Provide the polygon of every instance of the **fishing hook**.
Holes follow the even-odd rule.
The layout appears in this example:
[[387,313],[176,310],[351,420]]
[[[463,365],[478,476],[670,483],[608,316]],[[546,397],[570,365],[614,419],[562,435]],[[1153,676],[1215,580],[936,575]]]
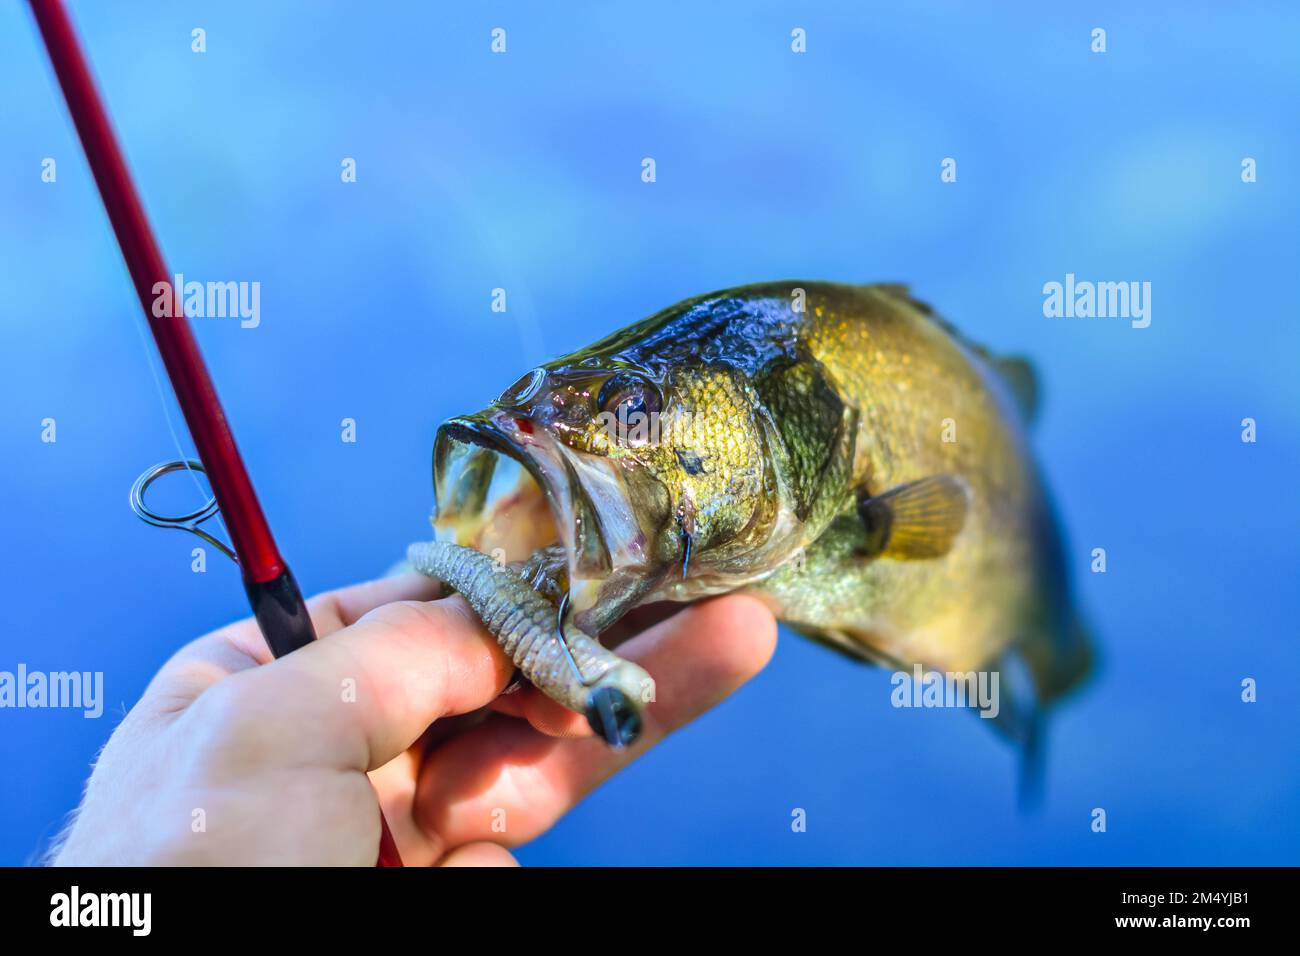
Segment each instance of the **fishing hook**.
[[686,512],[680,507],[676,515],[676,520],[682,544],[681,578],[686,579],[693,548],[693,534],[685,527],[689,519],[693,525],[693,515],[688,519]]
[[564,632],[564,624],[570,604],[570,596],[567,590],[562,597],[557,609],[556,621],[557,633],[566,658],[578,679],[579,683],[584,687],[591,687],[593,682],[586,678],[573,655],[567,637]]

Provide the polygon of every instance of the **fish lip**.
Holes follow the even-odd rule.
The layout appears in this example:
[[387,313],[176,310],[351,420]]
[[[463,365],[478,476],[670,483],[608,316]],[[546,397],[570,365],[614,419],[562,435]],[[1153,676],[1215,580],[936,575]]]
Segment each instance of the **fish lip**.
[[494,408],[476,414],[448,419],[439,429],[434,444],[433,467],[437,509],[434,525],[444,527],[461,514],[482,511],[484,500],[473,500],[481,488],[456,481],[464,472],[456,468],[455,456],[482,449],[510,459],[525,469],[541,490],[549,506],[558,538],[568,557],[570,583],[587,582],[594,584],[610,575],[612,564],[599,512],[575,470],[573,456],[546,428],[518,415]]

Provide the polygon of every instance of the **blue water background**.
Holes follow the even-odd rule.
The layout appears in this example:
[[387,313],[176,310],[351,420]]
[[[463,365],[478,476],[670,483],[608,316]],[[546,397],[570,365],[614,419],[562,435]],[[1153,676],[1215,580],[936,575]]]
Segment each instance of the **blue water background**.
[[[789,277],[905,282],[980,342],[1033,357],[1046,391],[1034,442],[1062,513],[1076,583],[1104,660],[1093,684],[1054,716],[1043,809],[1028,817],[1016,808],[1014,754],[965,713],[891,709],[887,672],[864,669],[784,632],[774,664],[740,693],[600,790],[519,856],[527,863],[1250,864],[1299,862],[1300,503],[1298,499],[1300,8],[1293,4],[430,3],[80,3],[73,10],[170,263],[192,278],[261,282],[261,327],[208,318],[194,324],[268,515],[305,589],[317,591],[379,574],[428,528],[431,438],[441,418],[479,407],[531,365],[693,294],[744,282]],[[0,711],[0,864],[27,861],[57,829],[116,719],[179,644],[246,611],[235,572],[213,553],[207,574],[190,572],[191,538],[145,527],[126,508],[126,490],[141,468],[174,454],[124,267],[24,3],[0,4],[0,509],[3,551],[0,669],[103,670],[109,711],[98,721],[74,711]],[[1151,282],[1152,324],[1043,317],[1042,285],[1066,277]],[[507,54],[489,52],[491,28],[507,29]],[[358,183],[340,183],[341,158],[356,158]],[[1107,549],[1107,573],[1088,572],[1092,548]],[[494,287],[508,289],[508,314],[489,310]],[[807,54],[790,52],[792,28],[807,30]],[[1107,53],[1090,52],[1092,28],[1107,29]],[[208,53],[190,52],[194,26],[206,28]],[[356,419],[358,442],[340,442],[341,419]],[[944,157],[957,159],[958,182],[939,181]],[[1240,702],[1245,677],[1258,680],[1258,703]],[[43,158],[57,159],[57,183],[40,182]],[[1257,160],[1258,182],[1241,182],[1242,158]],[[40,442],[43,418],[57,420],[57,443]],[[657,183],[640,181],[645,156],[657,160]],[[1258,442],[1240,441],[1245,417],[1257,420]],[[1089,829],[1096,807],[1108,811],[1106,834]],[[807,833],[792,832],[792,809],[807,810]]]

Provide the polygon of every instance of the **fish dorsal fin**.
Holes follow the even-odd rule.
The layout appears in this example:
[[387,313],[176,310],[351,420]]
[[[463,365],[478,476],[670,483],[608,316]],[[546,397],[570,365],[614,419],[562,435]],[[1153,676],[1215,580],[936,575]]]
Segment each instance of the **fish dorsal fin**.
[[861,496],[858,503],[858,512],[867,532],[866,552],[870,555],[902,559],[934,558],[946,554],[964,525],[968,502],[968,485],[956,475],[936,475],[895,487],[877,496]]
[[877,283],[867,287],[887,297],[906,304],[919,311],[945,332],[983,359],[994,370],[1007,386],[1026,424],[1032,424],[1037,416],[1039,401],[1038,379],[1032,364],[1023,357],[1014,355],[1001,357],[967,336],[951,322],[939,315],[927,304],[913,297],[908,286],[900,283]]
[[1037,417],[1040,397],[1037,375],[1031,363],[1021,356],[990,357],[990,363],[1006,384],[1026,424],[1033,424]]
[[[906,304],[946,326],[948,325],[934,313],[934,309],[927,303],[916,299],[911,293],[910,287],[904,283],[875,283],[865,287],[895,300]],[[951,331],[956,331],[949,327]]]

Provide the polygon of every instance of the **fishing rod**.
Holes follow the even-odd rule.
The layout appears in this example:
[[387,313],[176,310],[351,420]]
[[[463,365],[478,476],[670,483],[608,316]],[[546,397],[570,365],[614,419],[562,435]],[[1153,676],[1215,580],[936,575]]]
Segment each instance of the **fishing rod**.
[[[154,339],[201,461],[171,462],[148,470],[136,483],[131,492],[132,507],[147,521],[158,526],[182,527],[195,532],[237,559],[252,612],[272,654],[279,658],[317,639],[302,594],[277,546],[240,455],[229,424],[183,309],[154,313],[155,285],[170,288],[171,278],[62,0],[30,0],[30,4]],[[144,493],[154,478],[182,468],[206,473],[214,500],[192,514],[177,518],[161,516],[144,506]],[[377,866],[402,866],[400,856],[383,814]],[[232,543],[229,550],[197,527],[199,523],[220,510]]]

